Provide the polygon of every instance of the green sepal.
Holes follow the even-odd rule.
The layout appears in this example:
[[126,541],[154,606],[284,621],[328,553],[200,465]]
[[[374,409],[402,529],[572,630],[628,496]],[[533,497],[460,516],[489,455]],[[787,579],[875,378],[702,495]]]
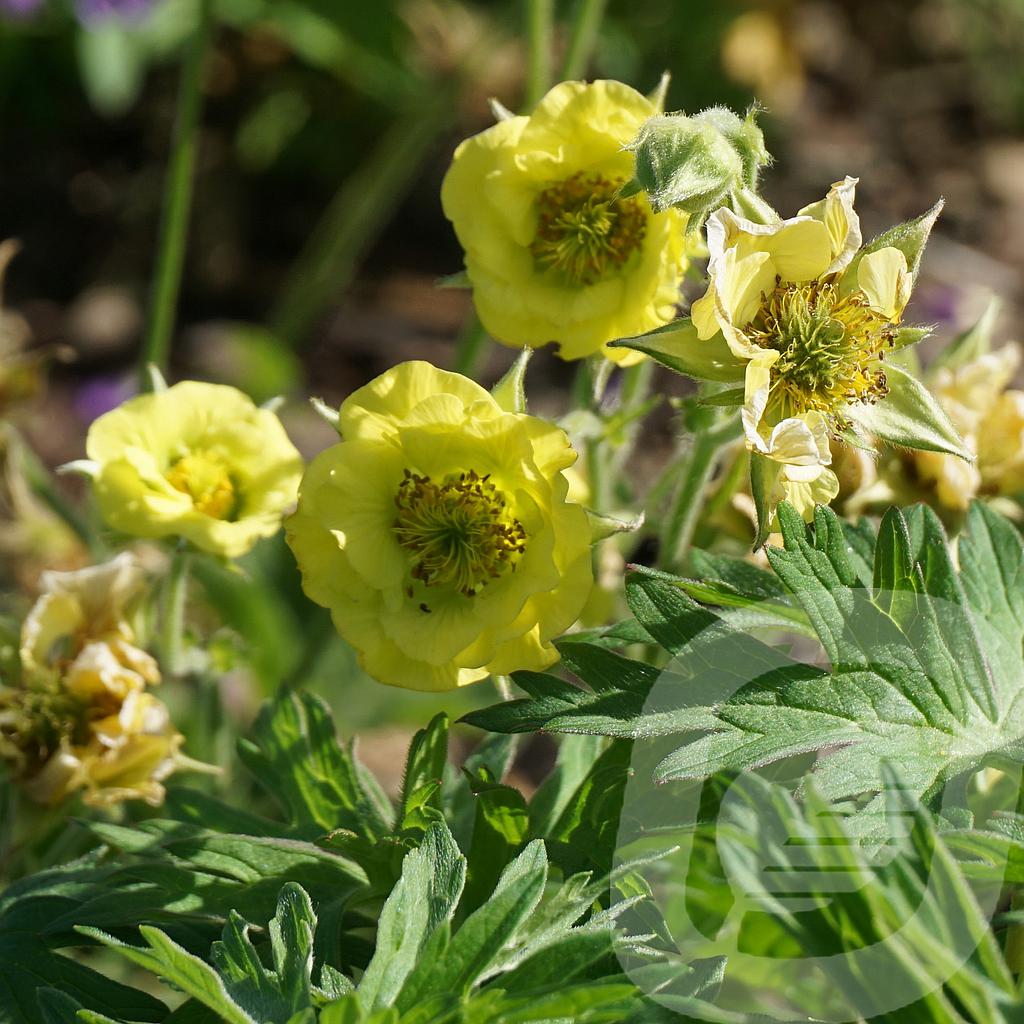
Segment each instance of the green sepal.
[[435,287],[441,289],[468,289],[472,288],[472,283],[466,270],[462,270],[457,272],[437,278],[434,283]]
[[895,226],[878,236],[859,250],[844,275],[855,281],[860,260],[866,255],[888,247],[893,247],[904,253],[911,278],[916,278],[924,250],[932,228],[944,205],[944,199],[939,199],[928,211],[914,219]]
[[893,340],[892,349],[898,351],[906,349],[916,345],[931,335],[934,330],[934,326],[905,326],[898,330]]
[[971,462],[973,458],[956,429],[930,392],[915,378],[905,370],[893,364],[887,364],[886,373],[889,393],[875,404],[850,405],[846,412],[857,425],[881,439],[901,448],[917,449],[954,455]]
[[702,392],[699,398],[700,404],[704,406],[734,408],[744,405],[745,395],[745,389],[740,387],[710,392]]
[[955,370],[989,353],[992,347],[992,335],[994,326],[1000,312],[1002,304],[998,297],[993,296],[978,321],[960,334],[936,356],[932,364],[933,370],[941,368]]
[[709,340],[700,340],[690,318],[682,318],[644,335],[621,339],[610,343],[611,348],[623,348],[641,352],[673,371],[698,380],[725,382],[743,381],[746,365],[732,354],[721,332]]
[[618,534],[635,532],[643,526],[646,517],[641,513],[629,520],[623,520],[612,516],[604,515],[587,508],[585,510],[591,533],[591,544],[596,543]]
[[671,72],[665,69],[662,73],[656,86],[651,92],[647,94],[647,98],[654,107],[658,113],[664,113],[666,100],[668,91],[671,84]]
[[491,394],[497,403],[505,412],[518,413],[527,413],[527,400],[525,392],[525,376],[527,365],[533,353],[532,349],[524,348],[509,369],[495,385],[491,390]]

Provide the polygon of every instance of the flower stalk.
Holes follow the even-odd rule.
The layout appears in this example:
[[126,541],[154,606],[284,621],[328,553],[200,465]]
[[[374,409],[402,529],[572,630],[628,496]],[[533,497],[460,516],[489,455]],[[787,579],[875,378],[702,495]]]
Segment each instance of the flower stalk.
[[149,320],[138,366],[140,391],[151,389],[150,364],[164,370],[168,359],[180,291],[194,188],[195,169],[202,104],[202,77],[205,60],[213,34],[212,0],[200,0],[198,22],[183,64],[171,158],[165,191]]

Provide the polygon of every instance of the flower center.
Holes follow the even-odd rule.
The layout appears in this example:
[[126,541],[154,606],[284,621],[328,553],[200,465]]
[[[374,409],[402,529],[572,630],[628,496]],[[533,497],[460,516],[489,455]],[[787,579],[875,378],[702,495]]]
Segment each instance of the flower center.
[[581,172],[543,190],[538,197],[538,228],[530,248],[539,269],[554,272],[564,283],[576,286],[591,285],[621,270],[643,241],[646,228],[646,218],[639,200],[615,198],[622,181],[610,181],[600,176],[586,177]]
[[841,297],[835,284],[823,280],[800,284],[781,284],[767,297],[747,332],[756,343],[782,353],[772,368],[772,399],[780,405],[784,417],[813,410],[840,419],[842,407],[851,402],[873,403],[888,393],[883,363],[885,350],[892,347],[897,327],[870,307],[860,291]]
[[190,453],[178,459],[165,475],[169,483],[176,489],[190,496],[197,510],[213,518],[224,520],[232,519],[237,512],[238,498],[234,484],[222,461],[215,456],[205,453]]
[[413,555],[412,578],[428,586],[446,586],[466,596],[473,596],[481,586],[513,569],[524,548],[526,535],[522,525],[510,514],[504,497],[486,475],[482,477],[472,470],[439,482],[406,471],[395,498],[398,514],[393,527],[400,546]]

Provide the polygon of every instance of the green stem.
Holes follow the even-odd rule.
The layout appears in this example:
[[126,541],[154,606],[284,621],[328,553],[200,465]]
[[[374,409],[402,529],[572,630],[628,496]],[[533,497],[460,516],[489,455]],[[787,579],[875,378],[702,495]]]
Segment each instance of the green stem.
[[607,0],[578,0],[570,32],[568,47],[562,71],[562,80],[573,80],[581,78],[586,74],[597,40]]
[[301,344],[323,309],[351,283],[367,249],[394,212],[397,201],[408,191],[420,172],[427,152],[454,114],[453,87],[437,88],[403,113],[353,174],[342,183],[294,264],[270,318],[273,332],[281,339],[294,346]]
[[[1008,925],[1005,937],[1004,956],[1008,967],[1017,979],[1018,991],[1024,989],[1024,924],[1014,922]],[[1024,889],[1018,886],[1012,891],[1009,908],[1013,911],[1024,911]],[[1015,810],[1017,815],[1024,814],[1024,773],[1023,771],[1018,786],[1018,792]]]
[[456,349],[454,359],[454,371],[474,379],[480,366],[481,358],[486,351],[488,336],[475,312],[471,312],[463,326],[456,343]]
[[183,672],[183,638],[186,596],[189,571],[189,551],[183,546],[179,546],[173,554],[169,572],[164,583],[162,612],[161,617],[160,645],[162,668],[167,677],[176,677]]
[[170,164],[165,191],[149,320],[139,362],[139,386],[142,391],[148,391],[152,382],[147,367],[152,364],[161,369],[166,367],[174,325],[182,277],[190,213],[192,204],[199,123],[202,106],[202,76],[204,61],[212,35],[212,0],[200,0],[198,23],[187,51],[182,71]]
[[531,111],[552,85],[553,15],[553,0],[526,0],[526,32],[528,52],[525,101],[527,110]]
[[681,476],[670,511],[662,532],[659,561],[663,567],[679,566],[683,563],[704,506],[703,497],[717,467],[723,446],[736,437],[739,429],[735,416],[726,421],[696,433],[681,465]]

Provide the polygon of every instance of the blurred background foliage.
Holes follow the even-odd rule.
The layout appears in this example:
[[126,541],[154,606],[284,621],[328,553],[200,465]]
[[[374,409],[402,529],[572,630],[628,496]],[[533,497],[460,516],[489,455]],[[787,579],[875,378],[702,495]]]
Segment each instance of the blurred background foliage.
[[[436,288],[437,279],[460,269],[461,252],[439,206],[439,185],[455,144],[490,124],[489,96],[521,111],[525,87],[524,3],[511,0],[216,0],[217,34],[204,74],[205,103],[192,228],[171,373],[233,383],[260,400],[283,393],[285,423],[307,457],[333,441],[305,401],[312,393],[333,403],[390,365],[413,357],[453,367],[471,310],[468,292]],[[937,323],[937,345],[975,318],[992,290],[1006,299],[997,338],[1015,335],[1024,255],[1024,7],[1022,0],[609,0],[587,76],[617,78],[648,91],[669,70],[668,108],[692,111],[720,102],[742,109],[756,98],[776,163],[765,184],[765,196],[785,213],[813,200],[846,173],[862,176],[858,205],[867,235],[922,211],[941,193],[949,204],[929,253],[910,319]],[[4,442],[0,510],[3,610],[18,616],[29,603],[41,568],[74,566],[94,556],[53,517],[31,486],[48,467],[80,456],[87,423],[131,393],[144,323],[182,48],[196,15],[196,0],[157,0],[145,16],[79,23],[72,7],[55,1],[33,16],[0,20],[0,235],[22,242],[5,279],[0,361],[51,359],[45,390],[6,412],[39,459],[12,437]],[[206,562],[196,570],[197,630],[227,673],[221,695],[233,730],[244,727],[262,697],[283,680],[306,681],[332,701],[345,734],[387,722],[403,750],[408,727],[443,704],[452,712],[492,701],[487,685],[440,700],[361,682],[349,650],[334,637],[325,613],[303,600],[292,560],[279,538],[264,544],[244,563],[246,577]],[[572,368],[542,353],[530,369],[531,406],[541,414],[564,412]],[[675,436],[670,408],[656,411],[632,471],[652,478]],[[489,385],[514,356],[496,344],[485,350],[478,375]],[[565,55],[572,0],[560,0],[555,56]],[[399,764],[384,734],[363,749],[391,768]],[[179,708],[203,729],[203,705],[182,688]],[[49,503],[78,496],[67,481]],[[659,376],[662,391],[679,395],[681,384]]]

